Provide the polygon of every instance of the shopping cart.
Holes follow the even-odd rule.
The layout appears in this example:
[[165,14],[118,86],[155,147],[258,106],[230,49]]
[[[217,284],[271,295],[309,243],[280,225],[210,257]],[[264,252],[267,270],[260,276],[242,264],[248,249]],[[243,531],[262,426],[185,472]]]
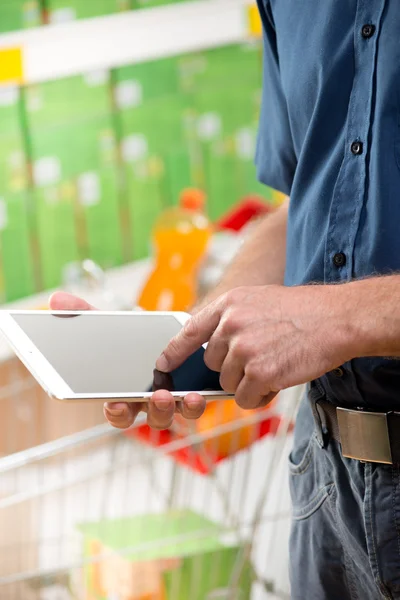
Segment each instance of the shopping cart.
[[[296,388],[282,393],[275,409],[281,415],[277,427],[246,448],[214,464],[204,473],[189,462],[185,464],[175,458],[183,450],[192,449],[188,456],[202,455],[207,442],[227,432],[243,426],[242,422],[224,424],[201,435],[193,431],[160,444],[145,443],[139,436],[127,435],[103,423],[3,457],[0,461],[0,600],[256,600],[288,598],[287,549],[290,509],[286,477],[286,459],[290,444],[290,432],[301,391]],[[35,383],[18,373],[17,383],[11,376],[12,391],[2,393],[11,395],[18,407],[20,397],[26,402],[34,401]],[[250,416],[248,426],[265,420],[265,413]],[[138,421],[135,431],[142,427],[143,420]],[[101,406],[91,408],[100,414]]]

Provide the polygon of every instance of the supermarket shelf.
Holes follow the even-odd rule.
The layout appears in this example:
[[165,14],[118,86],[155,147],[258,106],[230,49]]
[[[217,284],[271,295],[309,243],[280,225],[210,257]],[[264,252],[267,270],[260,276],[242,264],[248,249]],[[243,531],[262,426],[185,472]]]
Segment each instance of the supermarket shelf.
[[102,70],[131,63],[144,61],[241,42],[247,38],[249,29],[246,10],[249,0],[194,0],[190,2],[175,4],[64,24],[50,25],[35,29],[0,35],[0,50],[12,48],[21,48],[23,63],[23,82],[35,83],[78,74],[84,72]]

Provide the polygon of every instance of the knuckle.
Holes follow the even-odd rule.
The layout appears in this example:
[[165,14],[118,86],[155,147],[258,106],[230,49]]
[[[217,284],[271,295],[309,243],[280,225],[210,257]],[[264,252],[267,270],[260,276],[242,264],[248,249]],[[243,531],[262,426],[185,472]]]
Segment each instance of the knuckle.
[[232,349],[233,354],[236,358],[243,359],[248,359],[251,355],[253,350],[252,345],[247,342],[247,341],[243,339],[239,339],[234,345]]
[[177,338],[173,338],[169,343],[168,347],[165,352],[164,352],[167,357],[168,358],[175,357],[179,352],[179,342]]
[[187,338],[191,339],[193,338],[197,338],[199,333],[199,329],[196,317],[193,317],[187,321],[183,329],[183,335]]
[[237,287],[225,293],[225,299],[226,305],[231,306],[241,302],[243,298],[243,287]]
[[227,310],[224,316],[221,321],[221,328],[224,335],[230,335],[236,332],[240,328],[241,324],[241,316],[239,312],[235,309],[232,308]]
[[274,361],[275,362],[269,362],[269,364],[265,367],[263,375],[263,379],[271,386],[275,388],[277,384],[282,378],[283,373],[282,368],[279,367],[278,363]]
[[259,366],[254,364],[250,363],[247,367],[245,371],[246,377],[249,381],[251,383],[256,383],[261,382],[263,378]]

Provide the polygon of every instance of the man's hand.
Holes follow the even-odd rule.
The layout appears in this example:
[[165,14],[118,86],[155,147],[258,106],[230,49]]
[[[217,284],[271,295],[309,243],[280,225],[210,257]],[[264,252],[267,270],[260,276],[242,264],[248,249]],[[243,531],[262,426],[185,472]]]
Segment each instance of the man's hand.
[[[159,429],[165,429],[170,427],[174,417],[174,413],[178,412],[188,419],[196,419],[200,417],[204,411],[205,407],[205,400],[197,394],[190,394],[185,398],[183,402],[176,402],[172,395],[166,390],[158,390],[153,395],[149,401],[137,403],[106,403],[104,406],[104,415],[111,425],[117,428],[124,429],[130,427],[134,422],[139,413],[143,411],[147,413],[147,422],[152,428]],[[51,297],[49,303],[51,310],[69,310],[73,311],[92,310],[97,310],[83,300],[66,293],[58,292]]]
[[203,344],[209,342],[205,354],[205,361],[208,367],[220,373],[221,386],[228,393],[235,394],[236,401],[242,408],[254,408],[268,404],[280,390],[312,380],[335,368],[354,357],[354,333],[351,322],[352,315],[351,308],[346,302],[349,286],[309,286],[289,288],[274,285],[237,288],[223,295],[192,317],[180,332],[170,343],[156,365],[160,371],[172,371]]

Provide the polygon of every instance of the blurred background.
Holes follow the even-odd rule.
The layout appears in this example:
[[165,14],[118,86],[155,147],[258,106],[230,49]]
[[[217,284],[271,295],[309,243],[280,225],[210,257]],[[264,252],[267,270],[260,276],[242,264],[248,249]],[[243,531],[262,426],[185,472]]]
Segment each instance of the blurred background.
[[[258,219],[283,202],[283,195],[258,183],[253,163],[262,85],[261,23],[255,4],[247,0],[1,0],[0,11],[0,303],[7,308],[46,309],[49,292],[60,287],[83,296],[99,308],[111,310],[186,310],[217,282]],[[243,414],[233,403],[210,404],[203,419],[190,430],[182,422],[164,434],[150,432],[142,422],[124,435],[107,427],[99,403],[69,406],[50,400],[1,340],[0,357],[0,600],[187,600],[288,598],[287,541],[289,515],[285,460],[299,390],[289,390],[271,409]]]

